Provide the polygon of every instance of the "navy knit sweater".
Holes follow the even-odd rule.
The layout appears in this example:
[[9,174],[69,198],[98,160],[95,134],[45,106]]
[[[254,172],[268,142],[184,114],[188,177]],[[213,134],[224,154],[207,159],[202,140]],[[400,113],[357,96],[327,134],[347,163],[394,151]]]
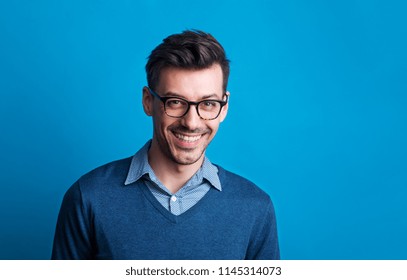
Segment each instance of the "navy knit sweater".
[[178,216],[173,215],[159,203],[141,180],[127,186],[123,185],[130,165],[131,157],[99,167],[82,177],[66,192],[59,215],[53,246],[52,259],[279,259],[279,250],[274,209],[269,196],[248,180],[229,172],[218,166],[222,192],[212,188],[199,202],[186,212]]

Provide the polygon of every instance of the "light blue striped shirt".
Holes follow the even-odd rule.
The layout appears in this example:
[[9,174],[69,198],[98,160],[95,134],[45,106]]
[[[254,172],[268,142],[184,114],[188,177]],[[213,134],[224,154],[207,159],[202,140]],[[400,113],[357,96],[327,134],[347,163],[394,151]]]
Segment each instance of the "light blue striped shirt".
[[222,191],[218,173],[218,168],[210,162],[208,158],[205,156],[202,166],[184,186],[177,192],[173,194],[162,184],[156,176],[148,161],[148,151],[151,144],[151,139],[133,156],[132,160],[126,180],[125,185],[131,184],[138,180],[144,180],[147,186],[154,196],[160,203],[164,207],[174,215],[180,215],[195,205],[198,201],[204,197],[211,187],[213,187],[219,191]]

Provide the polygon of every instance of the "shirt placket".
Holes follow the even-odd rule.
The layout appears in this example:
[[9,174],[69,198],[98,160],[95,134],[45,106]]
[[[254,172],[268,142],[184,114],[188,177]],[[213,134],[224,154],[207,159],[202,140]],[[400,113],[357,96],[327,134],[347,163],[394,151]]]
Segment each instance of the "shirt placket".
[[181,199],[180,197],[176,195],[171,195],[169,199],[170,212],[174,214],[175,215],[179,215],[181,212]]

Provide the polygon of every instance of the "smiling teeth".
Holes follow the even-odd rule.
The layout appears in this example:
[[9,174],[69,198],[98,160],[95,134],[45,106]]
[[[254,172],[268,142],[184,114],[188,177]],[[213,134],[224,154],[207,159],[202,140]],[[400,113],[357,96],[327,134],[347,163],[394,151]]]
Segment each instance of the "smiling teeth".
[[186,142],[194,142],[198,140],[202,137],[202,135],[194,136],[188,136],[176,133],[174,135],[178,138]]

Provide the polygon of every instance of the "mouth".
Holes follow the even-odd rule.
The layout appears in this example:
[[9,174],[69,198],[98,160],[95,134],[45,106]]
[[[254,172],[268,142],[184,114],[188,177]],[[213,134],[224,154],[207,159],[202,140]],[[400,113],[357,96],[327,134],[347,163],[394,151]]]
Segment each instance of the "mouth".
[[189,143],[193,143],[199,141],[202,137],[205,134],[194,135],[190,135],[182,134],[178,132],[173,132],[173,135],[178,139],[183,142]]

